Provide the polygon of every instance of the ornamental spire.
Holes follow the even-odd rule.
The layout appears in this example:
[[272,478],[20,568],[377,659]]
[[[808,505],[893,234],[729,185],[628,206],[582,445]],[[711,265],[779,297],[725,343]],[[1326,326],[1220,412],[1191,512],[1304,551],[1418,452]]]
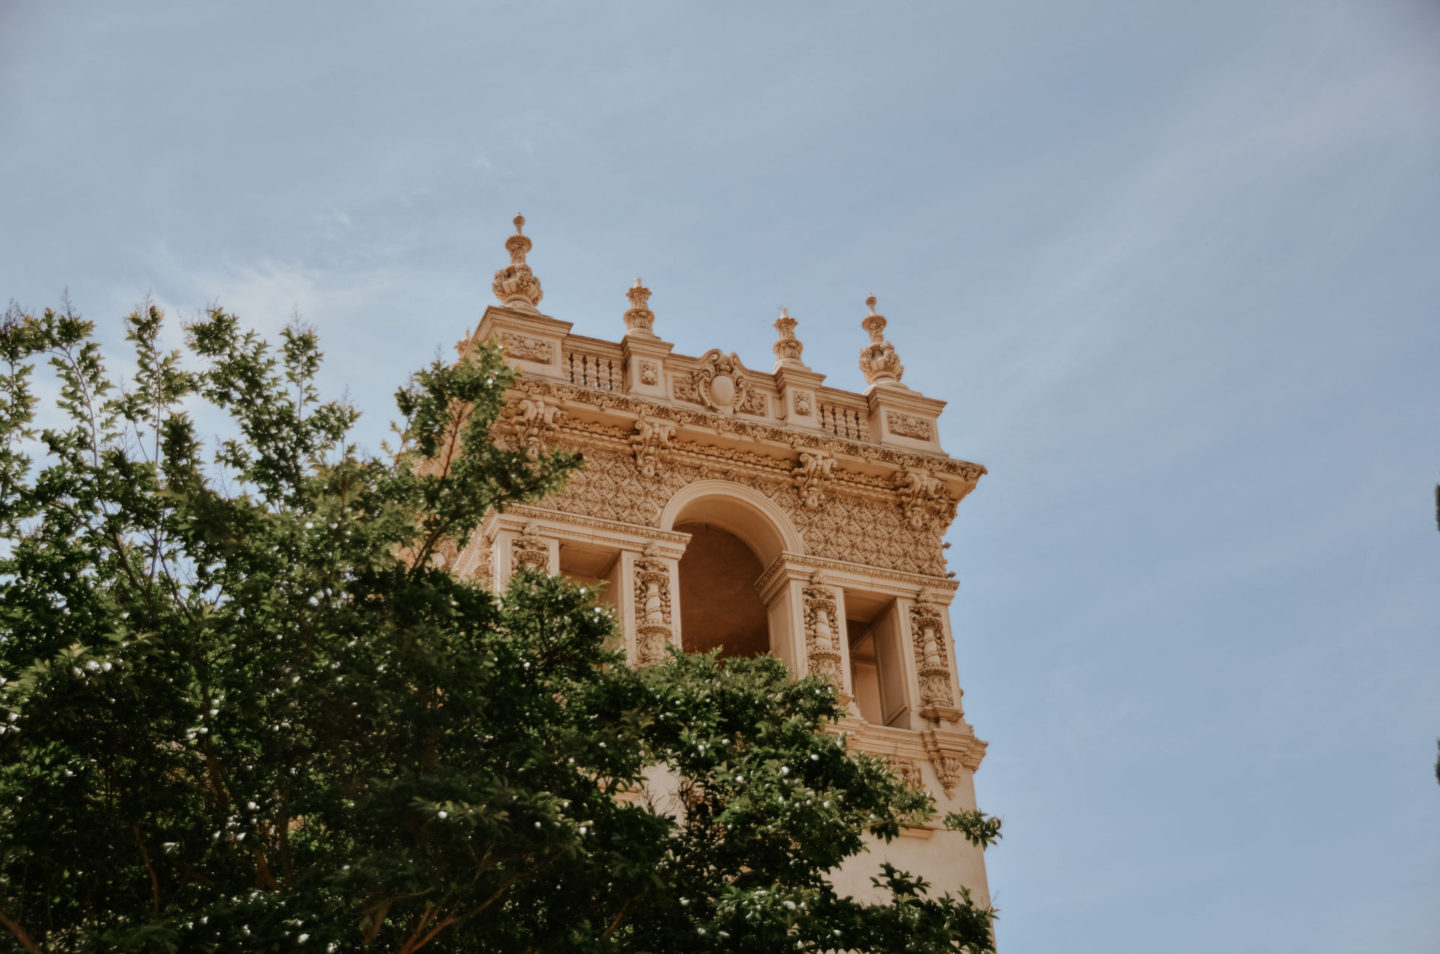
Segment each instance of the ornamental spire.
[[860,350],[859,366],[869,384],[899,384],[904,370],[893,345],[886,341],[883,334],[888,320],[874,310],[878,299],[872,295],[865,300],[871,311],[862,321],[862,328],[870,335],[871,343]]
[[527,311],[538,311],[537,307],[543,296],[540,280],[535,276],[526,262],[525,256],[532,247],[531,239],[523,235],[523,226],[525,222],[523,215],[517,215],[513,220],[516,230],[515,234],[507,238],[505,246],[510,255],[510,263],[495,274],[492,290],[503,305]]
[[778,333],[778,339],[771,348],[777,359],[777,367],[806,368],[801,357],[804,345],[793,333],[798,321],[789,315],[787,309],[782,307],[780,315],[773,324]]
[[632,306],[624,313],[623,319],[626,326],[626,335],[634,335],[644,337],[654,337],[652,329],[655,316],[647,305],[652,291],[642,284],[641,278],[637,276],[632,287],[625,292]]

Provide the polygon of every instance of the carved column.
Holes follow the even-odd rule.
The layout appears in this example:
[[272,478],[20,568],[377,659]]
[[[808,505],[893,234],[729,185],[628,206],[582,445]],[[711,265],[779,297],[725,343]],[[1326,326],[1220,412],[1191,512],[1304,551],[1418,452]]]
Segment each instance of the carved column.
[[960,701],[961,694],[952,664],[951,643],[945,608],[938,604],[932,591],[922,591],[913,601],[905,600],[901,617],[906,645],[910,647],[914,676],[910,684],[916,710],[921,718],[934,722],[961,723],[963,716]]
[[518,521],[508,519],[495,529],[494,543],[491,550],[494,584],[502,589],[516,573],[528,568],[551,574],[558,572],[558,541],[540,534],[536,524],[530,521],[517,525]]
[[680,646],[679,618],[678,553],[669,553],[652,543],[641,551],[623,550],[620,585],[624,599],[620,602],[621,618],[626,630],[629,657],[632,663],[640,666],[651,665],[663,659],[668,646]]
[[845,606],[843,590],[827,583],[816,573],[799,562],[805,558],[797,554],[782,553],[761,577],[758,586],[760,598],[766,605],[771,631],[772,651],[799,675],[816,674],[828,679],[840,690],[842,702],[849,707],[853,700]]

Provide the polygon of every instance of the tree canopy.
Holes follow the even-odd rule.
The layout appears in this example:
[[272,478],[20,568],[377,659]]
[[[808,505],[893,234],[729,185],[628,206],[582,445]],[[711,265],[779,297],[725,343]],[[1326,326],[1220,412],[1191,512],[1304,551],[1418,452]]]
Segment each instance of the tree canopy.
[[[397,393],[399,451],[365,452],[349,441],[357,411],[316,393],[321,356],[314,333],[292,326],[272,345],[218,308],[184,328],[184,352],[162,347],[162,313],[148,306],[129,317],[125,375],[109,370],[89,323],[67,309],[35,317],[11,308],[0,329],[0,938],[25,951],[945,951],[989,949],[991,912],[887,867],[879,903],[838,896],[826,878],[839,862],[932,811],[931,801],[824,729],[843,714],[827,682],[793,679],[779,661],[672,655],[659,665],[633,671],[615,650],[616,621],[593,592],[556,578],[522,573],[502,595],[450,574],[436,557],[448,540],[462,547],[488,511],[545,495],[580,462],[561,452],[530,461],[489,441],[513,374],[493,347],[460,364],[432,363]],[[673,780],[676,804],[656,807],[641,795],[656,770]],[[997,823],[977,814],[949,819],[981,844],[998,837]]]

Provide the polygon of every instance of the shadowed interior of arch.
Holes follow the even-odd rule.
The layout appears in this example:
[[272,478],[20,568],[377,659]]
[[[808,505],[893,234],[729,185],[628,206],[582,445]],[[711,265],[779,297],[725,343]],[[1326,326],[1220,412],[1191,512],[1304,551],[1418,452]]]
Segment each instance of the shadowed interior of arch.
[[692,523],[675,526],[678,530],[692,535],[679,564],[679,574],[682,646],[686,652],[705,652],[719,647],[723,656],[755,656],[771,650],[767,612],[754,586],[764,568],[755,553],[738,537],[713,525]]

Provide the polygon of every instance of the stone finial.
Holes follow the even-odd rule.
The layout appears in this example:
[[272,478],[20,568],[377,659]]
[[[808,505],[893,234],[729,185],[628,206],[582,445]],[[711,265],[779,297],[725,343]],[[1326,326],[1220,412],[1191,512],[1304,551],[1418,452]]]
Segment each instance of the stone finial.
[[898,384],[902,378],[904,369],[893,346],[884,339],[883,333],[887,323],[886,318],[875,311],[877,300],[872,294],[865,300],[871,311],[862,321],[862,328],[870,335],[871,343],[860,350],[859,365],[869,385],[885,383]]
[[631,303],[631,307],[624,313],[623,319],[626,326],[626,334],[650,337],[654,337],[652,329],[655,315],[647,306],[652,291],[643,285],[640,277],[636,277],[633,286],[625,292]]
[[526,262],[525,256],[532,247],[531,239],[523,235],[523,226],[525,222],[523,215],[517,215],[513,221],[517,232],[506,239],[505,246],[510,255],[510,264],[496,272],[492,289],[497,298],[506,306],[528,311],[538,311],[537,307],[543,296],[540,280],[535,276]]
[[783,366],[805,368],[801,357],[803,345],[795,336],[794,329],[798,322],[782,306],[780,315],[772,326],[778,330],[778,338],[772,349],[778,360],[776,366]]

